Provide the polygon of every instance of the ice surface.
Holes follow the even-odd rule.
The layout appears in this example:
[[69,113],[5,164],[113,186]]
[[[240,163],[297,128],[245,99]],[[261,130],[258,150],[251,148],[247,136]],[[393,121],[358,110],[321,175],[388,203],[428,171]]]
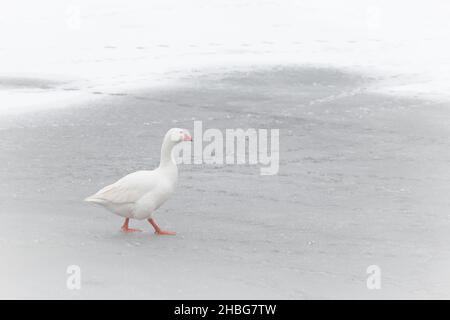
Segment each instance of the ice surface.
[[[329,68],[267,67],[231,71],[227,68],[181,80],[174,86],[128,92],[124,95],[104,97],[87,104],[20,117],[0,123],[0,219],[0,297],[5,298],[289,298],[448,298],[450,294],[448,212],[450,190],[448,164],[450,160],[448,105],[417,99],[398,98],[364,90],[372,81],[362,75]],[[146,222],[132,222],[131,226],[146,230],[140,234],[122,234],[119,230],[123,220],[102,209],[82,202],[83,198],[131,171],[157,166],[162,135],[174,124],[192,129],[193,119],[202,120],[205,128],[280,128],[280,173],[275,176],[259,176],[259,166],[233,165],[220,166],[181,165],[178,192],[154,215],[162,227],[179,232],[175,237],[157,237]],[[79,264],[82,271],[82,288],[77,292],[66,289],[66,267]],[[382,290],[367,290],[366,267],[376,264],[382,269]]]
[[[450,298],[449,266],[449,127],[448,95],[450,84],[448,1],[345,1],[345,5],[335,1],[147,1],[143,2],[42,0],[0,2],[0,264],[0,298],[410,298]],[[205,128],[280,128],[280,172],[278,176],[260,177],[258,166],[181,166],[179,191],[155,215],[160,225],[178,232],[177,237],[156,237],[144,222],[131,223],[147,232],[131,235],[119,233],[120,218],[80,200],[131,171],[157,166],[162,136],[171,125],[192,128],[193,119],[203,120]],[[80,265],[82,272],[82,290],[73,292],[66,288],[67,265]],[[366,268],[374,263],[382,269],[382,290],[366,289]]]

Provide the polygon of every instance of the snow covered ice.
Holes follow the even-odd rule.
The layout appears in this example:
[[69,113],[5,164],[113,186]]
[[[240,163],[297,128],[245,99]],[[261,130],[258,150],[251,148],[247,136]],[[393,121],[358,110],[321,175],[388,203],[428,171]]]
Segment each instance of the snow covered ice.
[[[0,298],[151,298],[275,298],[301,299],[318,298],[450,298],[449,217],[449,90],[448,3],[444,1],[347,1],[345,7],[332,1],[217,1],[199,2],[152,1],[124,5],[121,1],[43,1],[32,3],[19,1],[0,3],[0,216]],[[137,235],[120,233],[121,218],[82,202],[85,197],[130,172],[157,167],[162,136],[171,126],[192,129],[195,119],[203,122],[205,128],[280,128],[280,163],[278,175],[261,176],[257,165],[181,165],[177,192],[155,215],[159,223],[178,233],[174,238],[155,236],[147,222],[132,221],[131,225],[146,231]],[[367,289],[367,268],[373,264],[381,267],[381,290]],[[81,267],[81,289],[67,289],[67,267],[73,265]]]

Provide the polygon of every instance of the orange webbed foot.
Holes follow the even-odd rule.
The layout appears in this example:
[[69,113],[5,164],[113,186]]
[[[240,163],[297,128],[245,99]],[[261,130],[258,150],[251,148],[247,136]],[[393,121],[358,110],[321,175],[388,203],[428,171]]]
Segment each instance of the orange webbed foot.
[[138,229],[123,227],[121,229],[122,232],[126,233],[141,232],[143,231],[139,229]]
[[154,234],[161,235],[176,235],[176,233],[171,231],[159,230],[154,232],[156,233]]

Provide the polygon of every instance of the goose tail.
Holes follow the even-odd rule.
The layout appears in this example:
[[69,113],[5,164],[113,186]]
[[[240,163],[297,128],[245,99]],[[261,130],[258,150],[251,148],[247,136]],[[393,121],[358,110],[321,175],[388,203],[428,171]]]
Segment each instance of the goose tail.
[[97,195],[93,195],[91,196],[90,196],[84,199],[85,202],[99,204],[103,204],[105,202],[104,199],[100,199],[95,196]]

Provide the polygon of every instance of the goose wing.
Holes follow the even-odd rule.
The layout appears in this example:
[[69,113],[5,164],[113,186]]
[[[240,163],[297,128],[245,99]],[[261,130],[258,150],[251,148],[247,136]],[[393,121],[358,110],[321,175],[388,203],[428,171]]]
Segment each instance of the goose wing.
[[134,173],[133,173],[126,176],[114,183],[103,188],[95,194],[87,198],[86,201],[90,202],[103,203],[110,202],[108,203],[119,204],[134,203],[147,193],[154,189],[157,184],[157,180],[154,171],[139,171]]

